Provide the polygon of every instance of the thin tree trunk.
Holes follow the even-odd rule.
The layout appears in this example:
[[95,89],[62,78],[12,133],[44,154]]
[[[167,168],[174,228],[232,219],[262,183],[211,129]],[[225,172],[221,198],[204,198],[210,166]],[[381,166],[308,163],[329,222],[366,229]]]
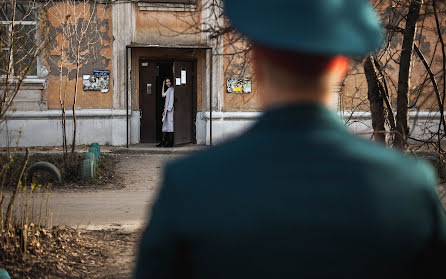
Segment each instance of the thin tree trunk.
[[[444,42],[441,28],[437,9],[437,5],[436,0],[433,0],[433,8],[435,19],[436,24],[436,28],[442,52],[442,68],[443,76],[442,74],[443,84],[443,89],[441,101],[441,106],[440,110],[443,111],[444,109],[445,100],[446,96],[446,49],[445,42]],[[444,135],[440,136],[441,127],[441,123],[438,128],[438,140],[437,144],[439,150],[442,150],[441,141]],[[445,125],[443,128],[446,129]]]
[[[380,77],[382,81],[383,82],[378,82],[378,86],[382,96],[387,109],[386,113],[387,117],[387,120],[390,126],[391,131],[394,132],[396,127],[394,113],[393,114],[393,109],[391,103],[389,99],[389,92],[386,80],[381,66],[376,58],[377,57],[373,57],[373,60],[375,68],[378,72]],[[379,77],[378,80],[379,81]]]
[[61,55],[59,83],[59,100],[61,108],[61,112],[62,136],[62,143],[63,151],[64,165],[66,169],[67,167],[67,153],[68,149],[67,144],[66,123],[66,113],[65,104],[66,96],[65,92],[62,96],[63,71],[64,59],[64,51],[65,39],[63,39],[61,49]]
[[383,97],[379,89],[378,83],[379,83],[375,68],[374,67],[371,56],[368,56],[365,61],[363,65],[364,70],[367,81],[368,87],[368,98],[370,102],[370,106],[372,119],[372,124],[374,132],[373,135],[376,141],[386,143],[385,117],[385,112],[384,108]]
[[412,59],[412,54],[414,46],[414,42],[417,26],[417,21],[419,17],[422,4],[423,4],[423,0],[412,0],[409,7],[409,11],[407,16],[401,55],[400,58],[400,65],[398,82],[397,101],[396,132],[394,146],[401,149],[405,149],[409,132],[409,110],[408,106],[409,98],[410,74]]
[[424,56],[420,50],[417,45],[414,45],[414,48],[418,56],[425,67],[428,73],[432,83],[437,101],[440,114],[441,121],[440,124],[442,124],[444,129],[446,129],[446,120],[444,116],[444,105],[442,102],[441,96],[439,91],[437,82],[435,76],[430,67]]
[[67,165],[67,160],[68,148],[67,141],[66,122],[66,116],[65,101],[64,104],[62,111],[62,124],[63,142],[63,152],[65,168]]
[[71,152],[73,153],[75,152],[76,142],[76,132],[77,128],[76,117],[76,111],[75,113],[76,107],[77,97],[78,89],[79,69],[80,65],[79,64],[79,58],[80,60],[79,54],[80,50],[80,46],[79,43],[77,48],[76,65],[76,69],[75,88],[73,102],[72,110],[73,112],[73,134],[72,147]]
[[29,159],[29,149],[27,148],[24,162],[15,188],[12,194],[7,208],[5,220],[5,224],[4,222],[6,228],[9,229],[10,224],[12,215],[12,211],[15,200],[16,195],[21,184],[21,180],[25,170],[27,164]]

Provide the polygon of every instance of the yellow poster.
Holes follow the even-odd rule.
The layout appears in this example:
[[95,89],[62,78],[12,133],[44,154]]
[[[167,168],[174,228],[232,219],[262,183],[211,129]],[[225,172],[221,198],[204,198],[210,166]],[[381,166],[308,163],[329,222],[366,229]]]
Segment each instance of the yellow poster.
[[251,78],[240,78],[228,77],[227,80],[227,93],[251,93]]

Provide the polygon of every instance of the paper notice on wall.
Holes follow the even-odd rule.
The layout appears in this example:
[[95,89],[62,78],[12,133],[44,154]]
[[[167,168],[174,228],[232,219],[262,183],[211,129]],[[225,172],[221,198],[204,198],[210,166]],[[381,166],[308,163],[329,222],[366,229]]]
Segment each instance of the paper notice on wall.
[[91,75],[83,75],[83,90],[86,91],[99,91],[105,93],[109,91],[110,70],[93,70],[93,74]]
[[238,78],[228,77],[227,80],[227,92],[230,93],[251,93],[252,89],[252,83],[251,78]]
[[181,84],[186,84],[186,70],[182,70],[181,73]]
[[181,85],[181,78],[176,78],[176,85]]

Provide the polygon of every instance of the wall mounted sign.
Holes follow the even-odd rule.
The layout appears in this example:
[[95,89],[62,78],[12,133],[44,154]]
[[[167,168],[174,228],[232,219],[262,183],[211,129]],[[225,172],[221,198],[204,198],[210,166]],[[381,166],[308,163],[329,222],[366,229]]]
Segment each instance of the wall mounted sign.
[[227,80],[227,93],[251,93],[252,89],[252,83],[251,78],[238,78],[228,77]]
[[176,85],[181,85],[181,78],[176,78]]
[[186,84],[187,79],[186,78],[186,70],[181,70],[181,84]]
[[110,71],[108,70],[93,70],[93,74],[91,75],[83,75],[83,90],[86,91],[100,91],[104,93],[109,91],[109,83]]

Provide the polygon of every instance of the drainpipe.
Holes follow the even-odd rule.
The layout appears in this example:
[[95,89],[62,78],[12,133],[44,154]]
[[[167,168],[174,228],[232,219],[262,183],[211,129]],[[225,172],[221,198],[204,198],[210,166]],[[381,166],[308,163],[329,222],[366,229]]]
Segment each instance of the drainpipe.
[[125,60],[125,76],[126,84],[125,88],[126,88],[125,94],[126,98],[126,148],[129,148],[129,116],[128,112],[129,108],[128,91],[129,86],[128,85],[128,51],[129,47],[127,46],[126,45]]
[[210,52],[211,52],[210,63],[210,98],[209,102],[210,116],[210,146],[212,146],[212,111],[213,87],[213,50],[211,47]]

